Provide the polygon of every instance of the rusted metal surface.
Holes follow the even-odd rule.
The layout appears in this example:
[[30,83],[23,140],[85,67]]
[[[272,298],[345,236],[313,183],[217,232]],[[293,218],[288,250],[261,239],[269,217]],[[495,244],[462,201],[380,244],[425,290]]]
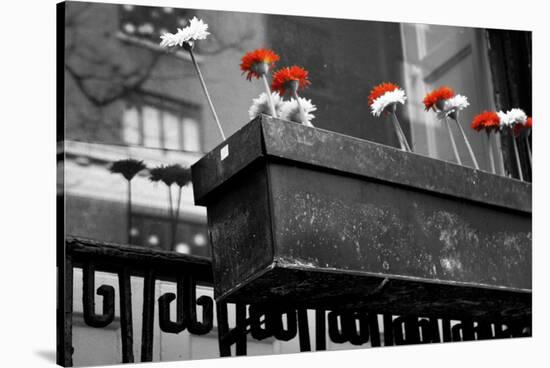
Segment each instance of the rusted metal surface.
[[[375,310],[405,315],[430,315],[452,318],[504,318],[531,317],[531,184],[409,153],[366,141],[263,116],[249,124],[192,167],[196,203],[207,205],[213,257],[215,297],[230,302],[296,304],[303,307],[330,308],[340,305],[350,308],[370,307]],[[227,147],[229,154],[221,154],[222,147]]]

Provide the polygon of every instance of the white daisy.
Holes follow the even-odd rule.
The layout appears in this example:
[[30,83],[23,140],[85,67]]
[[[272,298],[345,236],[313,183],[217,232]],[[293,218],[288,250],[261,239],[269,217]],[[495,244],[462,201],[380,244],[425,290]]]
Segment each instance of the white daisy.
[[393,104],[399,103],[404,104],[407,98],[403,89],[395,89],[395,90],[387,92],[382,95],[373,101],[370,107],[371,109],[371,113],[375,116],[380,116],[382,112],[386,110],[387,107]]
[[438,112],[436,116],[440,119],[443,119],[448,116],[452,113],[462,110],[469,106],[469,103],[466,96],[460,95],[458,94],[446,100],[445,99],[443,110]]
[[514,108],[505,113],[502,111],[497,112],[500,119],[501,127],[512,127],[517,124],[523,125],[527,122],[527,117],[526,113],[522,110],[518,108]]
[[167,32],[160,36],[162,40],[160,44],[161,47],[172,47],[178,45],[178,37],[174,34]]
[[183,41],[196,40],[200,40],[205,39],[211,33],[207,32],[208,24],[206,24],[201,20],[195,17],[189,21],[190,22],[189,26],[180,31],[186,31],[185,36],[188,38]]
[[[268,96],[266,92],[264,92],[259,95],[259,97],[253,100],[253,102],[248,111],[250,119],[253,119],[261,114],[271,115],[271,110],[270,108]],[[284,103],[281,97],[278,93],[272,92],[271,94],[275,110],[278,116],[281,114],[281,110]]]
[[514,108],[507,112],[507,114],[510,120],[513,125],[517,124],[521,124],[523,125],[527,121],[527,117],[526,113],[522,110],[518,108]]
[[507,114],[508,113],[506,113],[502,111],[498,111],[497,114],[499,118],[501,127],[505,127],[510,125],[510,120]]
[[201,20],[195,17],[190,20],[189,26],[182,28],[178,28],[178,32],[176,34],[168,33],[164,33],[161,37],[162,40],[160,44],[161,47],[172,47],[177,45],[182,46],[185,42],[200,40],[205,39],[211,33],[207,32],[208,24],[206,24]]
[[[281,119],[282,119],[299,123],[303,123],[300,116],[300,111],[298,103],[294,98],[290,101],[283,101],[280,114]],[[315,116],[310,113],[317,110],[316,106],[312,104],[311,100],[299,97],[300,102],[306,117],[306,121],[303,125],[312,126],[311,121]]]

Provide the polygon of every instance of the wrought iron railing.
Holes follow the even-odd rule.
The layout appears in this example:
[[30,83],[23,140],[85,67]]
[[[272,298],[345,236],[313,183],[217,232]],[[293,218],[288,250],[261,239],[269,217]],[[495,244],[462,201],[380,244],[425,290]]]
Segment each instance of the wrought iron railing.
[[[142,298],[141,362],[153,361],[153,350],[155,297],[158,297],[158,319],[161,332],[176,334],[186,330],[193,335],[205,335],[213,330],[214,306],[217,314],[219,356],[230,356],[233,344],[237,355],[247,355],[247,334],[258,341],[272,337],[277,340],[287,341],[298,337],[300,351],[327,350],[327,336],[334,343],[350,343],[354,345],[362,345],[369,342],[372,347],[409,344],[460,341],[531,336],[531,319],[490,321],[473,319],[458,321],[433,317],[395,316],[378,311],[358,310],[332,310],[316,309],[314,321],[308,321],[308,309],[287,307],[283,310],[259,305],[235,304],[235,327],[229,327],[230,314],[227,303],[215,303],[211,297],[203,295],[196,299],[196,290],[199,285],[208,286],[212,284],[211,262],[207,258],[192,256],[140,247],[121,245],[69,237],[65,242],[64,252],[59,255],[62,262],[58,264],[58,365],[72,366],[73,345],[72,336],[73,303],[79,303],[73,300],[73,268],[82,269],[82,307],[84,320],[87,325],[96,328],[104,328],[113,322],[115,314],[115,290],[112,286],[103,284],[96,288],[95,273],[101,271],[116,274],[119,288],[122,362],[135,362],[134,345],[132,298]],[[176,293],[164,293],[159,296],[155,295],[155,283],[159,280],[176,283]],[[143,296],[132,296],[130,276],[143,278]],[[95,294],[102,296],[102,313],[95,314]],[[170,319],[170,306],[171,302],[176,302],[176,320]],[[309,327],[311,322],[315,325],[314,347]],[[197,305],[202,307],[202,317],[200,321],[197,317]]]

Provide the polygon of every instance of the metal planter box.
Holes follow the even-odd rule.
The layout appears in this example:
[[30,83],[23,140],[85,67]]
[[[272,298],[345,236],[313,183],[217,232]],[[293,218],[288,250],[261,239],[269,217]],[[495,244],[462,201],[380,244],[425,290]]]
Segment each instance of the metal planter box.
[[213,259],[215,294],[217,301],[288,304],[315,307],[367,307],[372,310],[395,313],[449,317],[508,317],[531,316],[531,187],[528,183],[483,172],[336,133],[263,116],[252,121],[192,166],[195,203],[206,206]]

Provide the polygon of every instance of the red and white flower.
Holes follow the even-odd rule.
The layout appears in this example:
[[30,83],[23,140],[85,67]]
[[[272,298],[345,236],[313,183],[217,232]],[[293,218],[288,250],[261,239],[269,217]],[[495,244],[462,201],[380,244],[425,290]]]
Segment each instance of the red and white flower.
[[500,111],[497,113],[500,119],[501,125],[501,129],[507,128],[512,129],[513,133],[517,136],[525,126],[527,122],[528,118],[525,112],[521,109],[517,108],[514,108],[506,112]]
[[398,103],[404,104],[407,98],[407,97],[403,89],[399,88],[396,84],[390,83],[381,83],[373,88],[368,98],[369,105],[371,110],[371,113],[375,116],[379,116],[391,106],[394,106]]
[[447,86],[443,86],[429,93],[424,97],[423,102],[425,106],[425,110],[427,111],[431,109],[435,111],[443,110],[444,105],[445,101],[450,99],[455,96],[454,90]]
[[469,106],[469,103],[466,96],[458,94],[448,99],[444,100],[442,109],[437,112],[438,119],[443,119],[447,117],[452,114],[462,110]]

